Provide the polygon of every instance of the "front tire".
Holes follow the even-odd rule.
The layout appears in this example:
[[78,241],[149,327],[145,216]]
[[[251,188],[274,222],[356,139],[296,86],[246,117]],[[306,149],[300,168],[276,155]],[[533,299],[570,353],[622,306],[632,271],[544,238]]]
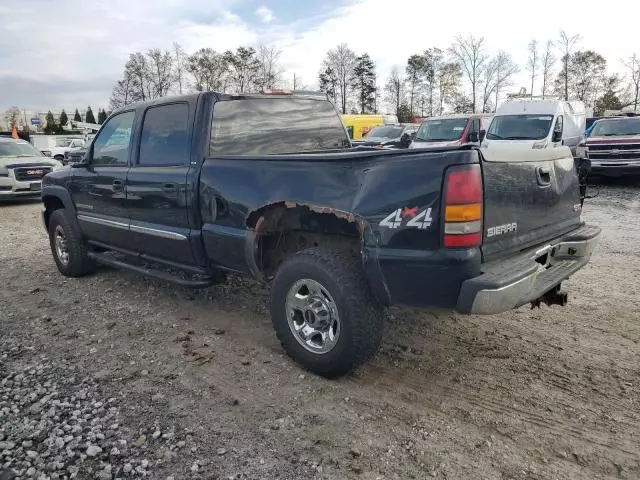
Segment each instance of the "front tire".
[[94,269],[94,265],[87,253],[87,247],[79,232],[74,228],[68,212],[64,209],[58,209],[53,212],[49,221],[49,236],[52,253],[57,266],[60,272],[67,277],[79,277],[91,273]]
[[335,378],[343,375],[354,369],[375,355],[381,343],[384,322],[383,309],[372,296],[358,258],[345,251],[313,248],[299,252],[285,260],[279,268],[273,282],[271,290],[271,316],[277,336],[288,355],[309,370],[327,378]]

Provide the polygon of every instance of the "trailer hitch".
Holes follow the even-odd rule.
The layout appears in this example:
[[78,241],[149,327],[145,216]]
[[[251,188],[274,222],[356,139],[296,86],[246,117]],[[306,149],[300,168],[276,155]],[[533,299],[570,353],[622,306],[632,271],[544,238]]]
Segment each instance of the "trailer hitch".
[[537,299],[531,302],[531,309],[540,308],[541,304],[543,303],[549,306],[555,305],[566,306],[568,302],[568,293],[560,291],[561,285],[559,285],[550,290]]

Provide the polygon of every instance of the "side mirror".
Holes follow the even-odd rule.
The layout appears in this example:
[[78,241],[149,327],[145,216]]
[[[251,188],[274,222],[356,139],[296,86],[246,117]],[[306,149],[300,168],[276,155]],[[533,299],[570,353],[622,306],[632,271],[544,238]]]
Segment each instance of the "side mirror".
[[411,141],[411,137],[409,133],[404,133],[401,138],[400,142],[401,146],[406,148],[407,147],[410,145]]
[[479,142],[479,134],[477,131],[473,131],[469,133],[468,138],[470,142],[474,142],[475,143]]
[[486,130],[480,130],[479,140],[481,143],[484,139],[486,135]]
[[562,131],[560,130],[554,130],[552,136],[552,142],[555,143],[560,142],[562,139]]

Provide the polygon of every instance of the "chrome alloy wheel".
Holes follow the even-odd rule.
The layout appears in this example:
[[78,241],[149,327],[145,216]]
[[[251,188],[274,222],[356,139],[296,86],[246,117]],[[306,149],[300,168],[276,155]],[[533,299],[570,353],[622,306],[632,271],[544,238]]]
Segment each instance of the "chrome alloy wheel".
[[61,225],[57,225],[54,232],[54,244],[57,257],[60,262],[64,265],[68,265],[69,261],[69,253],[67,245],[67,242],[64,230]]
[[300,279],[289,289],[286,299],[286,312],[289,326],[296,340],[307,350],[316,354],[325,354],[332,350],[337,343],[340,333],[340,322],[337,305],[327,290],[319,282],[309,279]]

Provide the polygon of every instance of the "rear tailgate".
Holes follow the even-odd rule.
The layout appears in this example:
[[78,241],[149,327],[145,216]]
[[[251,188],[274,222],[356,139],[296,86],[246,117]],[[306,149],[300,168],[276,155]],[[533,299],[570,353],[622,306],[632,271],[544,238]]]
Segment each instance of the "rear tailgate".
[[578,227],[581,222],[580,196],[578,179],[570,149],[565,147],[551,149],[531,150],[510,149],[506,150],[482,150],[483,159],[482,164],[484,183],[484,227],[482,253],[485,262],[505,256],[546,242]]

